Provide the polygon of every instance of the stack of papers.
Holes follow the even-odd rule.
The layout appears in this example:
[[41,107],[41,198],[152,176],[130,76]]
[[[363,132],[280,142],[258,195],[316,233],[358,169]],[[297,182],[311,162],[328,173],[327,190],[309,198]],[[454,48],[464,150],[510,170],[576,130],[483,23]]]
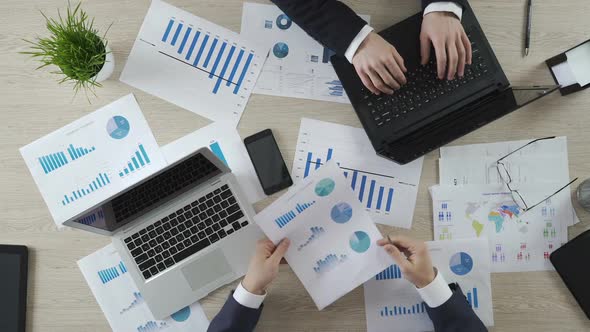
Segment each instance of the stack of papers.
[[[433,331],[434,327],[426,312],[426,305],[422,300],[414,285],[405,279],[399,267],[393,264],[364,284],[365,306],[368,332],[410,332]],[[459,284],[471,307],[486,326],[494,325],[490,271],[490,264],[487,259],[488,243],[483,239],[464,239],[453,241],[436,241],[427,243],[433,264],[449,283],[454,282]]]
[[533,140],[449,147],[441,148],[440,169],[440,185],[431,188],[433,203],[433,220],[435,240],[450,240],[460,238],[480,237],[489,239],[489,258],[492,265],[492,272],[505,272],[551,270],[552,266],[549,261],[549,255],[563,243],[567,242],[567,227],[578,222],[571,202],[569,189],[564,190],[550,199],[543,201],[570,181],[568,166],[567,140],[564,136],[552,139],[543,140],[531,145],[503,160],[512,179],[511,186],[518,191],[529,206],[544,202],[532,210],[524,211],[515,201],[512,194],[500,176],[497,167],[497,160]]
[[164,330],[169,331],[180,331],[203,332],[207,330],[209,323],[199,303],[195,303],[182,309],[163,320],[156,320],[152,314],[128,272],[126,267],[121,260],[120,256],[111,243],[105,247],[78,261],[78,265],[98,303],[105,315],[113,331],[127,332],[132,331],[143,332]]

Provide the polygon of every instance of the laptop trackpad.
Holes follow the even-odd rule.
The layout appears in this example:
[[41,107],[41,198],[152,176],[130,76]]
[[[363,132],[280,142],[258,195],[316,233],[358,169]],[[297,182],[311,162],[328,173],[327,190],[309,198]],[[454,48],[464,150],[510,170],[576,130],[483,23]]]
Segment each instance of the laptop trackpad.
[[221,249],[218,249],[206,255],[182,269],[183,274],[194,292],[201,290],[208,285],[213,282],[221,279],[225,276],[234,274],[233,270],[224,255]]

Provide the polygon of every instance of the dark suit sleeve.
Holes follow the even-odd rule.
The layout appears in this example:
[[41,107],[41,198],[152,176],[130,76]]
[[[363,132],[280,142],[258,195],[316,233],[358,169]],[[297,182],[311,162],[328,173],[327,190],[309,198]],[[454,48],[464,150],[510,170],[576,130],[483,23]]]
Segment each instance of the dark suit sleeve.
[[336,0],[271,0],[297,24],[312,37],[326,47],[332,50],[337,54],[343,56],[352,41],[360,31],[367,23],[346,5]]
[[233,291],[220,311],[211,322],[208,329],[208,332],[249,332],[253,331],[260,317],[263,308],[262,306],[258,309],[254,309],[243,306],[236,301],[233,296]]
[[450,285],[453,294],[449,300],[440,306],[435,308],[426,307],[427,312],[433,323],[436,332],[451,332],[460,331],[479,332],[488,331],[485,326],[470,306],[461,289],[457,284]]
[[[436,2],[444,1],[446,0],[422,0],[422,8],[423,10],[429,5]],[[454,2],[461,6],[461,7],[465,7],[466,3],[467,5],[467,0],[452,0],[452,2]]]

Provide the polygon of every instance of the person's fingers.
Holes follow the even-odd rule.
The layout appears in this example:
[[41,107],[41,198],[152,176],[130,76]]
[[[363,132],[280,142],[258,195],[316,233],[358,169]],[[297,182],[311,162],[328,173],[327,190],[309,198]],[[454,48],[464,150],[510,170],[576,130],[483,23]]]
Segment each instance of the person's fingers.
[[[402,70],[403,70],[399,65],[399,63],[394,58],[390,58],[385,62],[386,67],[389,72],[393,77],[393,78],[396,82],[400,86],[406,83],[407,83],[406,77],[405,76]],[[396,87],[397,90],[400,87]]]
[[373,84],[379,91],[383,93],[390,94],[394,91],[386,85],[381,78],[380,74],[375,71],[370,70],[368,73],[369,77],[371,80]]
[[377,242],[378,245],[380,246],[384,246],[388,244],[390,244],[388,239],[386,238],[382,238],[384,239],[379,239]]
[[288,238],[284,238],[279,244],[272,254],[270,258],[270,260],[272,260],[274,264],[278,265],[280,263],[288,249],[290,244],[290,240]]
[[464,72],[466,61],[466,52],[464,47],[461,41],[457,39],[456,44],[457,52],[458,56],[457,73],[459,77],[463,77],[464,76]]
[[401,253],[399,249],[395,246],[390,244],[388,244],[384,246],[384,248],[387,252],[394,260],[403,272],[405,272],[409,269],[410,269],[412,265],[407,259],[404,254]]
[[472,48],[471,43],[469,39],[464,31],[462,31],[461,38],[462,43],[464,47],[466,54],[466,63],[469,65],[471,65],[472,61]]
[[364,86],[368,89],[374,94],[378,95],[381,93],[380,92],[373,84],[370,78],[364,71],[358,70],[357,69],[357,73],[362,82]]
[[458,54],[456,46],[456,43],[450,40],[447,44],[447,56],[448,60],[447,75],[447,79],[450,80],[454,79],[457,71],[458,58]]
[[[390,69],[384,65],[381,69],[380,67],[379,73],[381,77],[384,82],[388,87],[396,90],[400,88],[402,86],[398,82],[392,75],[391,69]],[[399,66],[396,70],[400,71]]]
[[444,41],[438,41],[434,43],[435,52],[437,61],[437,68],[438,78],[440,79],[444,79],[446,70],[447,63],[447,59],[446,46]]
[[[405,62],[403,58],[397,51],[395,48],[393,48],[392,53],[394,57],[397,64],[403,73],[407,72],[407,68],[405,66]],[[401,82],[405,84],[405,74],[404,76],[404,82]]]
[[394,235],[396,236],[391,236],[391,240],[394,245],[403,249],[407,249],[411,247],[415,246],[416,242],[415,240],[409,237],[402,235]]
[[420,36],[421,52],[421,65],[425,65],[429,62],[430,58],[431,46],[430,38],[425,34],[421,34]]

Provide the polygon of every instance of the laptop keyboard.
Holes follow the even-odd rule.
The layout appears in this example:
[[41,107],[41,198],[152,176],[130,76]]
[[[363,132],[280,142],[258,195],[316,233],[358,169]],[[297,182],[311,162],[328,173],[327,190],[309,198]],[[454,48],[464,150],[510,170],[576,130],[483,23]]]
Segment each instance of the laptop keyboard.
[[437,68],[437,64],[433,58],[426,66],[419,66],[415,69],[406,73],[407,83],[391,95],[384,94],[377,96],[364,87],[362,90],[362,98],[370,110],[373,121],[379,127],[389,124],[393,120],[399,118],[403,118],[415,111],[427,106],[437,99],[451,93],[457,89],[470,82],[488,74],[489,70],[482,57],[480,51],[475,43],[471,41],[473,54],[471,65],[466,65],[464,76],[451,81],[438,79]]
[[191,203],[124,239],[126,245],[133,257],[143,276],[146,280],[158,274],[234,232],[248,225],[248,221],[240,221],[244,215],[228,185],[223,185]]

